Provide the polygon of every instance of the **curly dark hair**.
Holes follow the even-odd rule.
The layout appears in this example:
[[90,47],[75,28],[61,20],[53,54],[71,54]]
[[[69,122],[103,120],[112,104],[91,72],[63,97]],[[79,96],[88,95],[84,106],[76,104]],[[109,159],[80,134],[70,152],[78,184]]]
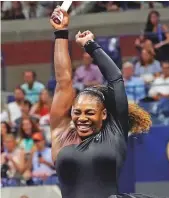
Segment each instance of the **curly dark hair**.
[[149,131],[150,128],[152,124],[151,118],[150,114],[136,104],[129,104],[129,122],[130,132],[133,133],[140,133],[144,132]]

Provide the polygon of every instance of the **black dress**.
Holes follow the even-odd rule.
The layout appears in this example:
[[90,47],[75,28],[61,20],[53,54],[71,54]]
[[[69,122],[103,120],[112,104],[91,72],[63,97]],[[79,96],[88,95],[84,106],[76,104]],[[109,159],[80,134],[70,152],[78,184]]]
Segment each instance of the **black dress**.
[[[161,42],[162,41],[166,40],[165,32],[163,31],[161,23],[160,25],[159,23],[157,32],[152,32],[145,37],[150,40],[151,40],[154,45],[155,45]],[[164,45],[158,49],[155,49],[156,55],[156,59],[160,61],[169,61],[169,44],[165,44],[167,45]]]
[[56,170],[59,178],[62,196],[64,198],[148,198],[151,196],[131,194],[119,194],[118,189],[117,182],[121,168],[125,159],[128,133],[128,105],[123,82],[122,76],[120,71],[114,63],[94,41],[85,47],[86,51],[94,58],[106,80],[108,81],[108,97],[112,105],[109,105],[109,111],[111,122],[111,127],[108,120],[106,125],[99,133],[91,135],[81,142],[80,144],[67,146],[60,150],[56,163]]

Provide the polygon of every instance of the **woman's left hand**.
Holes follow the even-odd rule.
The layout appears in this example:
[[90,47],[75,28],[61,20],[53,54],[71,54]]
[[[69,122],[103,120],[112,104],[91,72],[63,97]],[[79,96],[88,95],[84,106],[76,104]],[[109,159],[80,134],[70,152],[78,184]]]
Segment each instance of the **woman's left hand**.
[[94,34],[88,30],[86,31],[85,31],[82,33],[81,34],[80,30],[76,36],[75,35],[76,41],[82,48],[89,40],[93,41],[94,39]]

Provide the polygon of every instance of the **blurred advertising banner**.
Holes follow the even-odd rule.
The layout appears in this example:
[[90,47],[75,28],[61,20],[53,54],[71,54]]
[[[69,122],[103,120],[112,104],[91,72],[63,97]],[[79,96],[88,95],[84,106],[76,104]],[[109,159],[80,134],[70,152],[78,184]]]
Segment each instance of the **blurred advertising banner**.
[[120,45],[120,41],[119,37],[97,37],[96,40],[98,43],[102,48],[112,59],[118,66],[121,70],[121,62],[122,64],[121,56]]
[[28,198],[61,198],[61,196],[59,188],[56,186],[35,186],[33,187],[15,187],[1,188],[1,197],[4,198],[22,198],[20,197],[24,196]]
[[167,156],[167,146],[169,143],[169,126],[164,126],[158,125],[160,126],[155,126],[151,127],[149,133],[145,133],[134,137],[130,135],[128,142],[128,149],[127,158],[124,165],[119,182],[120,192],[134,192],[146,194],[153,194],[157,196],[162,197],[169,198],[169,189],[168,191],[169,183],[169,160]]

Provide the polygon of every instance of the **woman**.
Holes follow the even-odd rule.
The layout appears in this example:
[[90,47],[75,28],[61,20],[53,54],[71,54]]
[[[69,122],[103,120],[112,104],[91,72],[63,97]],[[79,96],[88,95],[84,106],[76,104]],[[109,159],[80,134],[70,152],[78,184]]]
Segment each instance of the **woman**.
[[7,134],[4,141],[5,147],[6,148],[4,152],[1,155],[1,167],[4,166],[6,166],[1,169],[5,168],[4,172],[3,173],[3,178],[6,178],[3,180],[2,178],[2,185],[4,185],[17,186],[20,182],[20,178],[21,178],[24,171],[25,164],[24,161],[24,154],[23,150],[17,147],[16,140],[13,134]]
[[26,118],[22,119],[20,126],[20,147],[24,149],[25,153],[30,153],[32,150],[34,146],[34,142],[33,141],[32,136],[35,132],[39,132],[40,131],[37,127],[35,123],[29,118]]
[[[96,62],[108,83],[108,87],[90,87],[81,92],[74,101],[74,91],[72,85],[72,71],[68,48],[68,32],[67,28],[69,21],[67,13],[59,8],[56,8],[52,15],[50,22],[55,29],[55,48],[54,57],[55,73],[57,81],[56,89],[53,100],[51,111],[52,149],[52,156],[55,163],[57,173],[60,181],[62,196],[64,198],[107,198],[114,195],[119,198],[124,198],[126,195],[118,195],[118,191],[117,182],[120,171],[124,161],[126,150],[129,127],[128,122],[128,105],[121,73],[117,66],[114,63],[93,39],[93,34],[89,31],[82,33],[79,32],[76,37],[76,41],[79,45],[84,47],[87,53],[89,53]],[[149,115],[137,106],[132,105],[129,109],[130,117],[131,131],[136,132],[146,131],[149,129],[151,122]],[[55,22],[58,16],[63,12],[63,21],[59,25]],[[72,106],[71,116],[72,122],[70,116],[69,111]],[[140,125],[141,122],[145,124]]]
[[1,122],[1,152],[3,152],[5,148],[4,147],[3,142],[4,144],[4,140],[6,136],[7,135],[12,133],[11,128],[11,126],[6,122]]
[[41,117],[48,114],[50,112],[51,102],[51,101],[48,90],[44,89],[40,94],[39,100],[38,103],[35,104],[32,108],[30,112],[30,114],[34,115],[38,115],[36,116]]
[[6,135],[11,133],[12,131],[11,130],[11,126],[6,122],[1,122],[1,135],[2,137],[6,136]]
[[161,69],[162,71],[160,64],[160,62],[154,59],[154,56],[150,50],[142,49],[141,54],[140,61],[137,62],[135,68],[135,75],[138,76],[142,77],[146,83],[153,81],[154,77],[158,76],[159,74],[160,76]]
[[145,49],[151,51],[151,52],[154,56],[155,57],[156,56],[154,47],[152,41],[151,41],[147,39],[142,35],[140,37],[135,40],[135,46],[137,50],[139,53],[140,54],[142,49]]
[[160,23],[160,13],[154,10],[150,12],[148,16],[146,25],[144,33],[145,33],[145,38],[149,40],[153,43],[156,52],[156,56],[157,60],[164,61],[169,60],[169,30],[167,26],[163,24]]

